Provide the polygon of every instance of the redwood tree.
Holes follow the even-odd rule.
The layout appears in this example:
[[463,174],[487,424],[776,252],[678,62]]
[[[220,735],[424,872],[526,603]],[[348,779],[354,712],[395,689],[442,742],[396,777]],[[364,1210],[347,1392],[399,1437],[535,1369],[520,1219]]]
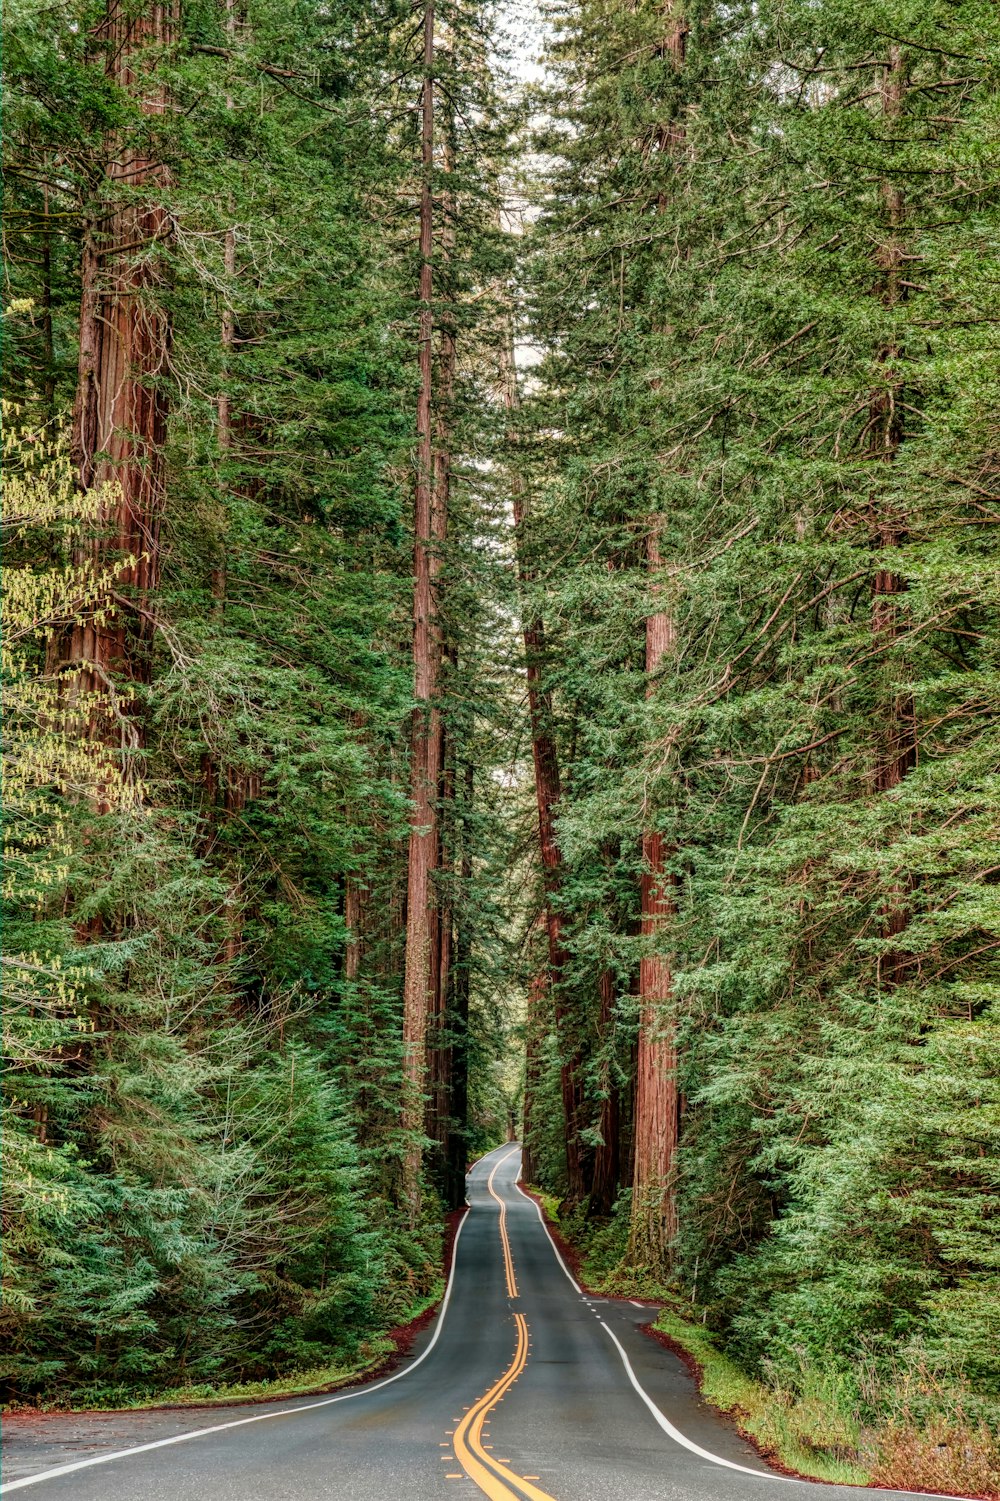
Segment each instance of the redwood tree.
[[[111,0],[93,35],[93,52],[103,55],[106,75],[115,88],[126,94],[136,115],[130,126],[107,133],[99,189],[84,222],[80,266],[81,298],[77,389],[72,420],[72,455],[81,488],[112,481],[118,493],[102,515],[88,549],[98,570],[115,564],[113,594],[56,645],[56,655],[84,692],[130,681],[149,682],[154,617],[148,601],[159,580],[167,406],[166,384],[171,340],[170,318],[163,306],[163,253],[171,236],[171,218],[163,197],[169,175],[160,157],[156,127],[169,109],[168,93],[156,71],[174,36],[175,17],[170,2],[146,4],[137,11],[120,0]],[[137,742],[141,731],[121,717],[119,726],[92,726],[93,733]]]
[[403,1128],[406,1133],[403,1193],[413,1220],[419,1212],[428,1016],[435,1004],[432,985],[439,971],[435,950],[438,934],[433,877],[438,848],[437,801],[439,739],[434,708],[438,674],[437,631],[433,585],[435,538],[433,508],[434,433],[433,428],[433,211],[435,22],[433,0],[426,0],[423,18],[423,71],[419,253],[419,392],[417,408],[417,450],[414,492],[413,609],[412,657],[415,707],[412,720],[410,790],[412,806],[408,849],[405,965],[403,1006],[404,1070]]

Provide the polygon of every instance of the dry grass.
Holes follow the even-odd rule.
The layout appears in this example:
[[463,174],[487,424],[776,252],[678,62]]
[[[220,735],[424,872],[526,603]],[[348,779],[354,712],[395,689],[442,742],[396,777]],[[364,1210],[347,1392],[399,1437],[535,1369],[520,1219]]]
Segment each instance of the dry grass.
[[865,1446],[874,1483],[902,1489],[936,1490],[1000,1501],[1000,1438],[983,1419],[969,1415],[969,1390],[960,1380],[947,1383],[923,1366],[897,1373],[890,1391],[879,1394],[892,1406],[890,1419],[867,1434]]

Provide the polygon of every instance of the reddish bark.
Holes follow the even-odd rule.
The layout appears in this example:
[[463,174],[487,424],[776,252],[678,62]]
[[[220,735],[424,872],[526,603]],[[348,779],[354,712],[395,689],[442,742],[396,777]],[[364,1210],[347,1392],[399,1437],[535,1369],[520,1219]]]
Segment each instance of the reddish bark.
[[[449,999],[449,1050],[450,1118],[446,1146],[445,1199],[453,1208],[465,1204],[468,1116],[468,1029],[471,980],[471,936],[460,905],[456,913]],[[461,780],[461,823],[459,873],[462,891],[468,891],[473,871],[469,823],[474,801],[474,768],[471,761],[465,761]]]
[[[649,823],[643,837],[643,873],[641,879],[641,934],[645,941],[639,976],[639,1029],[637,1045],[634,1144],[632,1239],[634,1253],[643,1260],[663,1260],[677,1227],[673,1187],[674,1161],[678,1138],[677,1063],[673,1021],[669,1013],[672,996],[672,978],[669,958],[656,950],[663,942],[663,928],[676,910],[673,879],[666,870],[667,850],[661,834]],[[646,621],[646,666],[649,696],[655,691],[655,676],[675,647],[674,619],[668,610],[651,614]],[[653,531],[647,541],[647,558],[654,575],[661,565],[658,535]]]
[[[135,130],[108,137],[104,197],[85,224],[80,269],[82,287],[77,389],[72,424],[72,452],[79,483],[86,488],[113,481],[118,493],[99,519],[98,533],[87,549],[97,569],[117,568],[111,601],[73,628],[55,650],[60,664],[76,669],[75,682],[82,692],[106,690],[123,682],[148,682],[151,670],[151,644],[155,621],[146,601],[159,582],[160,524],[164,498],[163,447],[166,435],[167,396],[159,380],[167,371],[171,338],[170,320],[159,301],[163,272],[156,248],[170,237],[170,215],[157,199],[169,179],[149,140]],[[143,113],[152,119],[166,112],[166,87],[149,78],[151,55],[171,42],[175,17],[169,4],[155,3],[138,13],[118,0],[111,0],[94,36],[107,55],[106,72],[116,85],[141,99]],[[112,727],[94,724],[92,734],[110,740]],[[126,732],[136,744],[142,735],[136,724]]]
[[407,871],[407,910],[403,1009],[404,1083],[401,1123],[406,1137],[402,1192],[412,1220],[416,1221],[420,1205],[421,1136],[423,1131],[427,1025],[431,996],[433,931],[436,925],[432,877],[437,849],[436,797],[438,772],[436,753],[438,742],[432,707],[436,688],[434,601],[432,584],[433,532],[433,436],[432,417],[433,313],[432,304],[434,99],[435,32],[433,0],[426,0],[423,19],[424,73],[422,116],[422,172],[419,249],[420,254],[419,389],[417,408],[418,447],[414,499],[413,631],[412,644],[415,707],[411,738],[411,811]]
[[[663,1262],[676,1229],[674,1165],[679,1129],[679,1101],[676,1079],[677,1063],[673,1021],[669,1014],[672,997],[672,978],[669,959],[652,946],[663,944],[663,927],[676,910],[672,889],[674,882],[664,867],[668,853],[647,809],[642,847],[641,932],[646,942],[639,973],[639,1026],[637,1046],[633,1133],[633,1199],[631,1237],[633,1254],[642,1261]],[[675,625],[670,610],[658,610],[647,617],[645,651],[648,696],[655,692],[655,677],[675,646]],[[684,64],[688,26],[678,14],[660,49],[679,68]],[[675,156],[681,151],[685,140],[684,122],[676,116],[656,132],[660,151]],[[660,552],[661,519],[655,518],[647,538],[647,563],[657,592],[656,576],[663,564]],[[666,197],[660,192],[660,211],[666,209]]]
[[344,902],[344,918],[347,935],[344,953],[343,978],[347,983],[354,983],[359,979],[361,960],[362,928],[362,890],[356,875],[347,875],[345,883]]
[[[526,610],[523,625],[529,714],[538,814],[538,832],[546,905],[545,911],[553,1008],[562,1057],[560,1072],[564,1124],[568,1199],[578,1202],[587,1195],[590,1162],[580,1138],[584,1098],[579,1051],[563,996],[562,979],[568,958],[559,903],[563,863],[556,832],[556,811],[560,797],[560,778],[557,749],[552,729],[552,704],[542,680],[545,642],[543,622],[532,610]],[[524,488],[520,476],[514,473],[511,482],[518,578],[523,602],[527,600],[532,574],[525,559],[524,534],[526,511]],[[518,406],[516,378],[512,351],[506,351],[503,364],[504,402],[509,412]]]
[[[453,404],[457,359],[457,343],[453,309],[446,305],[438,315],[439,345],[436,392],[434,396],[434,435],[430,575],[433,609],[431,626],[435,693],[440,681],[440,669],[446,657],[453,669],[457,667],[457,651],[445,647],[441,602],[443,556],[447,540],[450,495]],[[448,1153],[451,1113],[451,1052],[447,1039],[453,939],[453,918],[447,886],[436,893],[437,908],[432,917],[427,1048],[428,1092],[426,1131],[436,1145],[433,1167],[439,1184],[447,1193]],[[437,797],[437,834],[434,861],[434,870],[442,870],[451,858],[445,847],[447,810],[454,800],[454,769],[442,710],[436,704],[431,710],[431,733],[434,742],[429,773],[434,780]],[[445,118],[443,165],[445,187],[441,195],[441,227],[438,240],[445,279],[454,247],[455,198],[447,184],[454,165],[452,121]]]
[[[525,1036],[526,1070],[523,1105],[522,1148],[522,1179],[529,1184],[536,1181],[536,1161],[534,1148],[536,1099],[540,1073],[540,1054],[541,1044],[546,1032],[546,1002],[550,981],[550,973],[548,967],[538,967],[534,973],[526,997]],[[544,918],[540,916],[538,925],[544,926]]]

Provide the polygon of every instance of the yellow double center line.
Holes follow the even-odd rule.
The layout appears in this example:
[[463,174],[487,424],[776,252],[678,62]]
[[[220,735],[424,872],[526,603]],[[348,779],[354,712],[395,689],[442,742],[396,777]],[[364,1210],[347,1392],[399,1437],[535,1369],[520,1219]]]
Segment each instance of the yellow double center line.
[[[490,1390],[470,1409],[457,1425],[454,1435],[455,1456],[467,1475],[491,1501],[553,1501],[553,1498],[513,1471],[503,1462],[488,1454],[483,1443],[483,1428],[491,1411],[504,1397],[526,1366],[528,1355],[528,1327],[524,1315],[515,1311],[514,1316],[517,1333],[517,1347],[512,1363]],[[487,1181],[487,1189],[499,1206],[499,1230],[503,1254],[507,1293],[510,1298],[519,1297],[507,1226],[507,1205],[494,1188],[494,1180],[499,1169],[518,1148],[514,1148],[496,1163]]]
[[526,1320],[522,1314],[514,1313],[517,1330],[517,1349],[511,1365],[495,1384],[466,1414],[455,1430],[454,1439],[455,1455],[468,1476],[491,1501],[520,1501],[523,1497],[531,1501],[553,1501],[552,1497],[535,1486],[528,1480],[515,1474],[507,1465],[487,1454],[482,1443],[482,1430],[489,1413],[508,1391],[525,1367],[527,1361],[528,1335]]
[[505,1201],[495,1190],[493,1185],[496,1174],[499,1169],[517,1149],[515,1148],[496,1163],[487,1181],[487,1187],[490,1194],[499,1205],[499,1228],[504,1260],[507,1291],[508,1296],[512,1298],[518,1297],[518,1293],[513,1261],[506,1224],[507,1208]]

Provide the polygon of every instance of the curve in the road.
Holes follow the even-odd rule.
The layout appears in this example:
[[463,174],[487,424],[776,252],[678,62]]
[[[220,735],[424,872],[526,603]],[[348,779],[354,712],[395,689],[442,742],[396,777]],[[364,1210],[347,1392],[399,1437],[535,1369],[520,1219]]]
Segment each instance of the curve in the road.
[[[766,1479],[796,1485],[813,1485],[817,1483],[802,1477],[786,1476],[773,1471],[765,1473],[729,1460],[706,1449],[687,1436],[670,1421],[641,1385],[624,1348],[614,1332],[603,1319],[597,1319],[615,1346],[630,1384],[657,1424],[672,1440],[700,1458],[718,1466],[750,1475],[755,1479]],[[550,1231],[539,1202],[523,1190],[519,1178],[514,1185],[518,1193],[533,1206],[558,1264],[575,1291],[586,1300],[587,1295],[567,1265]],[[892,1496],[921,1496],[926,1501],[934,1501],[935,1493],[894,1490]],[[937,1494],[937,1501],[973,1501],[973,1499]],[[870,1494],[869,1489],[862,1487],[853,1488],[861,1495]]]
[[494,1189],[494,1180],[499,1169],[519,1147],[515,1146],[496,1163],[491,1172],[487,1181],[487,1190],[499,1206],[499,1229],[503,1253],[507,1291],[508,1296],[512,1298],[518,1297],[518,1293],[513,1260],[506,1223],[507,1215],[506,1201]]
[[[761,1478],[761,1472],[722,1457],[700,1446],[680,1431],[662,1412],[639,1383],[625,1350],[614,1333],[604,1320],[599,1321],[615,1346],[631,1385],[663,1431],[676,1442],[701,1458],[725,1468]],[[584,1296],[583,1290],[567,1266],[552,1237],[539,1204],[525,1193],[519,1182],[514,1185],[520,1194],[533,1204],[560,1267],[577,1292]],[[794,1484],[802,1483],[795,1477],[785,1476],[772,1472],[767,1478]]]
[[15,1491],[85,1469],[245,1426],[310,1411],[371,1394],[411,1374],[431,1354],[441,1335],[454,1284],[459,1238],[466,1222],[467,1215],[459,1223],[452,1249],[451,1264],[440,1311],[432,1337],[424,1350],[408,1367],[375,1383],[290,1408],[282,1408],[193,1430],[58,1466],[0,1485],[0,1495],[4,1496]]
[[[865,1488],[825,1487],[755,1467],[753,1452],[692,1399],[689,1389],[638,1332],[640,1315],[584,1292],[561,1256],[536,1201],[519,1188],[515,1144],[487,1155],[469,1178],[473,1213],[461,1223],[439,1317],[421,1353],[397,1373],[341,1393],[221,1419],[205,1426],[71,1460],[63,1449],[60,1463],[0,1486],[3,1496],[48,1481],[53,1501],[106,1501],[111,1491],[123,1501],[168,1501],[195,1496],[218,1501],[253,1495],[312,1501],[320,1494],[352,1501],[379,1501],[402,1495],[429,1501],[454,1487],[468,1495],[473,1488],[490,1501],[554,1501],[535,1481],[551,1484],[563,1501],[652,1501],[740,1501],[775,1493],[757,1489],[758,1481],[807,1486],[806,1495],[866,1496]],[[93,1467],[127,1459],[136,1463],[116,1470],[111,1482]],[[64,1439],[57,1428],[38,1457],[45,1463]],[[94,1440],[77,1426],[69,1431],[76,1450]],[[107,1436],[120,1445],[125,1436],[122,1413]],[[503,1448],[494,1455],[488,1426],[503,1433]],[[172,1463],[164,1468],[150,1451],[171,1450]],[[422,1380],[394,1386],[420,1366]],[[156,1419],[161,1434],[175,1419],[164,1413]],[[517,1341],[512,1360],[506,1330],[511,1324]],[[277,1418],[287,1420],[265,1431],[253,1426]],[[32,1457],[22,1440],[17,1463]],[[194,1446],[187,1441],[210,1436],[214,1443]]]

